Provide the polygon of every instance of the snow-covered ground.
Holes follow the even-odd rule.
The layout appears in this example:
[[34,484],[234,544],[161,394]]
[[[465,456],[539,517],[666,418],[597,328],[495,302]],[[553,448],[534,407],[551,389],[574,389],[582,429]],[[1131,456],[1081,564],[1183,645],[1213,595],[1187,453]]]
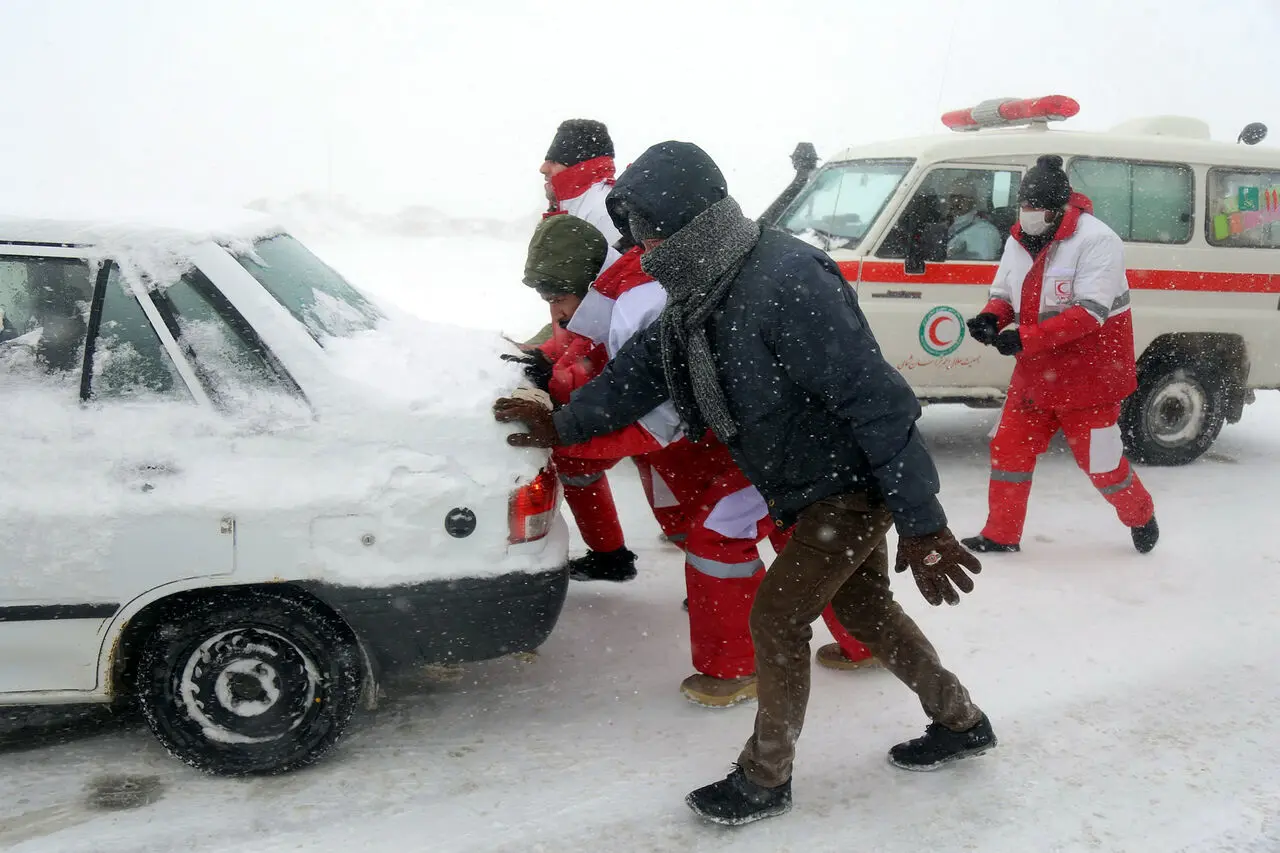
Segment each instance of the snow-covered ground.
[[[929,608],[906,576],[895,576],[896,592],[995,723],[1001,747],[985,757],[932,774],[908,774],[885,763],[888,746],[919,733],[926,722],[909,691],[884,672],[834,673],[818,668],[794,782],[796,808],[787,816],[731,831],[702,825],[685,809],[683,794],[727,773],[751,727],[754,705],[713,712],[689,705],[676,689],[690,670],[680,553],[660,543],[632,469],[624,464],[613,478],[632,547],[641,554],[641,577],[626,585],[574,584],[557,630],[533,661],[500,660],[400,686],[378,711],[360,716],[341,748],[316,768],[282,777],[234,781],[200,776],[169,758],[143,728],[131,720],[0,746],[0,850],[27,853],[366,851],[722,851],[863,851],[1020,853],[1280,851],[1280,691],[1276,647],[1280,610],[1280,551],[1270,536],[1280,475],[1280,394],[1268,393],[1197,464],[1181,469],[1142,469],[1157,503],[1164,539],[1151,556],[1135,554],[1123,529],[1059,444],[1041,465],[1023,554],[987,558],[975,592],[955,608]],[[529,334],[541,324],[544,309],[520,290],[521,243],[476,237],[465,245],[431,241],[334,242],[318,248],[355,279],[436,320]],[[959,535],[977,530],[985,514],[986,438],[996,413],[934,406],[922,423],[943,472],[944,502]],[[94,808],[94,791],[122,774],[152,780],[155,802],[124,812]],[[829,640],[819,620],[814,645]]]

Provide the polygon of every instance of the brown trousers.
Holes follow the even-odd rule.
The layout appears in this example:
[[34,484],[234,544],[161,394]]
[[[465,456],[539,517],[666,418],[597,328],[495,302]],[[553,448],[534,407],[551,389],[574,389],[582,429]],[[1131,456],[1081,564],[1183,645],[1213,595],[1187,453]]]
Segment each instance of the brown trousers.
[[738,760],[747,777],[761,786],[776,787],[791,778],[796,742],[803,726],[810,689],[810,654],[811,626],[829,602],[842,625],[894,674],[917,694],[929,719],[956,731],[967,730],[983,717],[956,676],[942,667],[934,648],[894,599],[890,587],[886,535],[893,521],[885,508],[871,505],[865,495],[853,493],[822,500],[804,510],[788,545],[769,568],[755,598],[750,619],[758,679],[758,705],[755,730]]

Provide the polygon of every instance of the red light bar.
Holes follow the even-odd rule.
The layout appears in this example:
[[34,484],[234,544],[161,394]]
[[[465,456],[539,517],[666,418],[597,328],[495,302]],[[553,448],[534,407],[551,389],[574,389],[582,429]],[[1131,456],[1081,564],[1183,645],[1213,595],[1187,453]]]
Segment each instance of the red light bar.
[[1025,125],[1038,122],[1059,121],[1076,115],[1079,111],[1079,104],[1073,99],[1059,94],[1031,99],[997,99],[985,101],[976,107],[948,112],[942,116],[942,123],[953,131],[964,132],[990,128]]

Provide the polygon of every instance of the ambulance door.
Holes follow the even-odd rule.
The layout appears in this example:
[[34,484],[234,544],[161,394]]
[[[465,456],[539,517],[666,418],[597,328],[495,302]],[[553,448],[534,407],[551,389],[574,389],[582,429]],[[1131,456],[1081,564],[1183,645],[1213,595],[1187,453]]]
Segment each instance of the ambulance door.
[[[923,399],[948,399],[1003,396],[1014,362],[971,340],[964,323],[985,306],[1003,248],[1017,215],[1017,194],[1023,171],[1020,166],[944,163],[923,172],[895,221],[862,263],[859,287],[859,301],[873,325],[885,355]],[[910,242],[920,240],[922,233],[934,242],[939,260],[918,264],[908,259]]]

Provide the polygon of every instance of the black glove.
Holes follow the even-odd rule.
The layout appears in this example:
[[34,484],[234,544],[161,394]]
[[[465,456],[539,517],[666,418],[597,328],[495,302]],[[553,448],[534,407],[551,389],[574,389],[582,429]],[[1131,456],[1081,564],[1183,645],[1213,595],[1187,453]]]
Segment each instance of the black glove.
[[997,336],[999,322],[997,317],[993,314],[984,312],[967,321],[966,325],[972,338],[983,345],[991,345]]
[[549,448],[557,446],[559,439],[552,417],[552,412],[543,406],[531,401],[508,398],[501,398],[495,402],[493,409],[496,420],[503,423],[520,422],[528,428],[528,432],[511,434],[507,438],[507,443],[516,447],[528,447]]
[[899,540],[895,570],[901,573],[910,567],[920,591],[928,603],[935,606],[940,605],[944,600],[951,604],[958,604],[960,599],[956,589],[969,594],[974,588],[973,580],[966,571],[975,575],[981,571],[980,561],[957,542],[949,529],[945,527],[936,533]]
[[525,365],[524,372],[529,381],[543,391],[549,391],[549,384],[552,374],[554,365],[546,355],[538,349],[523,355],[504,354],[500,356],[503,360]]
[[993,344],[1000,354],[1007,356],[1014,356],[1021,352],[1023,348],[1020,332],[1017,328],[1012,328],[999,333],[994,339]]

